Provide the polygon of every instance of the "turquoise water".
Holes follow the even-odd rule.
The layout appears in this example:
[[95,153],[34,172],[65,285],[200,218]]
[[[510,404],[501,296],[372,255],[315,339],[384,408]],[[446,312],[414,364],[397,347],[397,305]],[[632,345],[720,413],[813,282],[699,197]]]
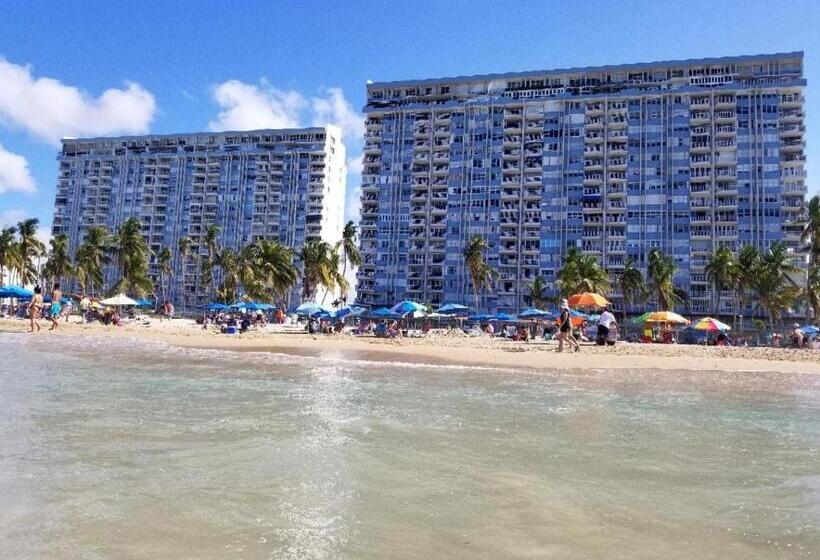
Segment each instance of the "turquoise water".
[[531,373],[489,369],[442,367],[172,349],[166,346],[98,339],[0,334],[0,541],[4,558],[254,559],[509,558],[809,558],[820,555],[820,383],[815,377],[784,375],[606,371]]

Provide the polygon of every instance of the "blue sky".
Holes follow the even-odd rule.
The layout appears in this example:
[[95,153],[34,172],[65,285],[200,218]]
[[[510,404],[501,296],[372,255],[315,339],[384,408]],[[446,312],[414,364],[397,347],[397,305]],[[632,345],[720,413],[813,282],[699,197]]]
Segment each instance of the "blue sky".
[[[507,2],[417,0],[412,2],[156,2],[6,2],[0,5],[0,222],[16,221],[21,216],[37,216],[46,227],[50,225],[59,137],[148,132],[165,133],[227,128],[334,122],[345,126],[349,157],[354,161],[362,148],[358,135],[366,80],[386,80],[652,61],[657,60],[805,50],[809,192],[817,194],[820,169],[820,100],[813,92],[820,75],[820,6],[812,1],[766,2],[637,2]],[[354,213],[359,179],[352,162],[348,188],[348,213]]]

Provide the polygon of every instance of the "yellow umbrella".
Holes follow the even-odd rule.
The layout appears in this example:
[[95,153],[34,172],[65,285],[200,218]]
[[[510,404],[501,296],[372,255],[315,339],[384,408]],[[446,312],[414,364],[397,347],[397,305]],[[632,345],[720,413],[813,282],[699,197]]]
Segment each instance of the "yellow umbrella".
[[676,313],[669,311],[656,311],[648,315],[645,322],[664,323],[689,324],[689,320]]
[[611,303],[603,296],[596,293],[584,292],[586,293],[582,293],[571,295],[568,299],[569,305],[573,307],[606,307]]

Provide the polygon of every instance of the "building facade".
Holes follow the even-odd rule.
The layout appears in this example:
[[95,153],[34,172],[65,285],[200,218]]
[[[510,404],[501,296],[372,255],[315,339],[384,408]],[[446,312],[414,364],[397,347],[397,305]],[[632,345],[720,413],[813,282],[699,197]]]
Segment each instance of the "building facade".
[[[176,304],[191,308],[205,303],[205,284],[200,277],[200,262],[194,256],[208,254],[203,238],[210,224],[220,226],[219,245],[236,249],[257,239],[276,239],[298,252],[306,240],[322,239],[335,243],[342,234],[346,175],[345,150],[338,127],[329,126],[322,128],[138,136],[62,140],[52,234],[67,234],[72,254],[83,240],[88,227],[102,225],[112,232],[128,217],[139,218],[146,239],[154,255],[163,247],[171,249],[174,274],[169,296]],[[194,258],[182,259],[178,253],[178,240],[185,235],[191,239]],[[153,255],[150,269],[155,281],[160,275]],[[108,270],[107,279],[113,279],[113,271]],[[298,286],[292,297],[298,297]]]
[[524,306],[528,284],[541,275],[552,288],[566,252],[571,246],[594,255],[616,277],[629,257],[646,272],[646,254],[654,247],[673,257],[678,267],[676,283],[687,291],[692,312],[710,312],[717,304],[728,311],[728,294],[714,294],[703,270],[708,256],[720,245],[736,250],[745,243],[764,249],[776,241],[798,243],[794,222],[804,209],[805,173],[802,51],[790,53],[369,84],[367,88],[366,133],[361,201],[361,248],[365,262],[358,272],[358,299],[363,304],[387,304],[406,298],[432,303],[472,301],[470,283],[461,253],[472,235],[483,234],[491,245],[486,259],[499,274],[494,289],[482,294],[481,308],[515,311]]

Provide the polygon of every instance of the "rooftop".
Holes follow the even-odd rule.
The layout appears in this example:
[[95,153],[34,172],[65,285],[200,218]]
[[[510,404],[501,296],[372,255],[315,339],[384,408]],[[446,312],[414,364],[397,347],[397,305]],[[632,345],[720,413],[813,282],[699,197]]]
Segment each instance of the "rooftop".
[[295,134],[316,133],[328,131],[335,132],[339,131],[338,127],[331,125],[323,127],[289,128],[283,129],[263,129],[232,131],[213,131],[161,134],[130,135],[118,136],[88,137],[77,138],[65,137],[60,141],[64,144],[68,144],[84,142],[123,141],[141,141],[153,139],[167,139],[197,137],[217,137],[235,135],[260,135],[283,134]]

